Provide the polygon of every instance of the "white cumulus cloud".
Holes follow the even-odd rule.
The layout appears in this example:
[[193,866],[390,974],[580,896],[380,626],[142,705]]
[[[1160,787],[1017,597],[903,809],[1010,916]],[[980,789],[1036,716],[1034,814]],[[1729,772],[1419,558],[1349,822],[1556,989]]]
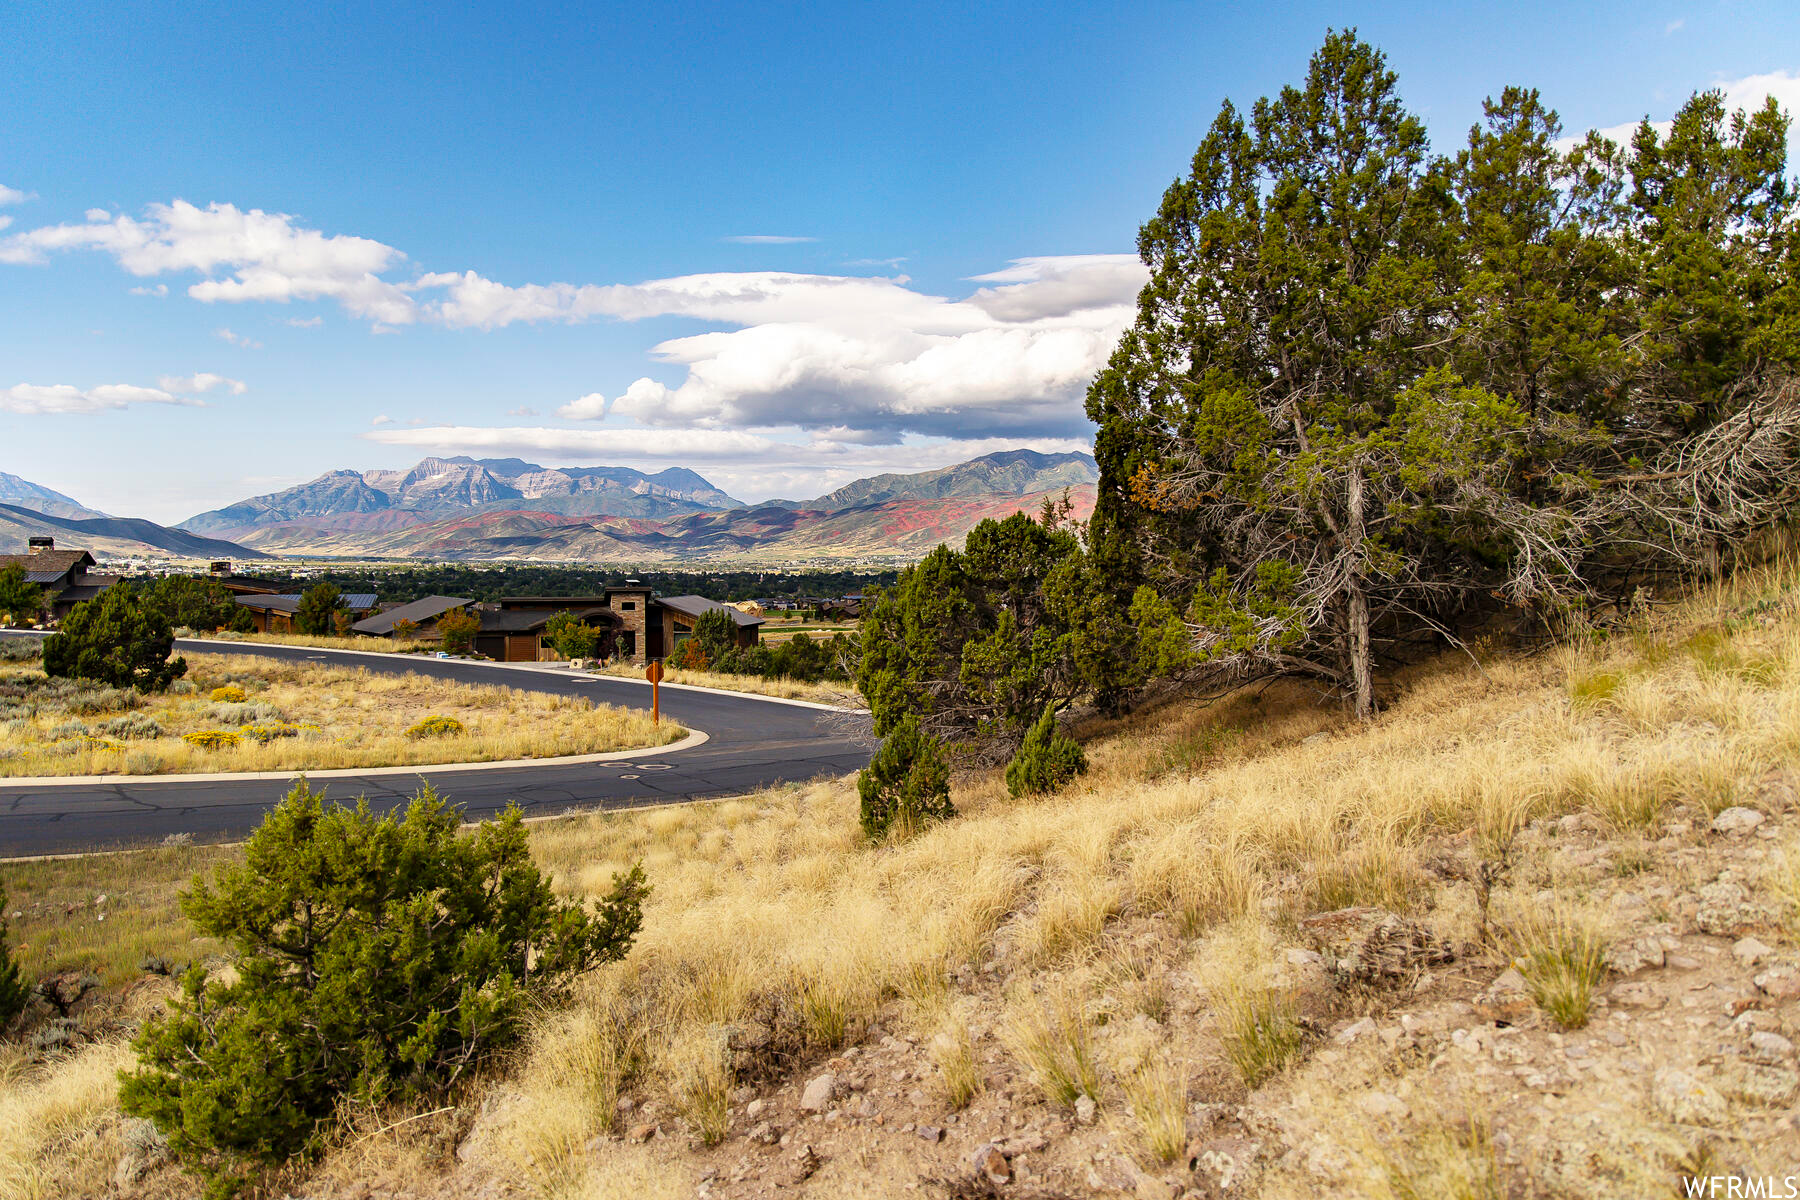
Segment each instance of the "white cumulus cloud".
[[168,392],[186,394],[200,394],[222,387],[233,395],[243,395],[248,386],[242,381],[207,372],[201,372],[188,376],[161,376],[158,381],[160,387]]
[[18,189],[4,185],[0,185],[0,206],[14,205],[22,203],[31,198],[30,194]]
[[[216,202],[203,208],[178,200],[149,206],[141,218],[94,210],[86,223],[53,225],[0,236],[0,261],[37,264],[58,253],[86,249],[108,253],[131,274],[193,273],[205,277],[187,286],[188,296],[209,303],[330,299],[380,332],[423,321],[452,328],[495,329],[515,324],[684,318],[716,328],[660,342],[650,355],[679,370],[673,383],[640,377],[608,401],[599,389],[561,406],[560,416],[587,421],[621,415],[650,427],[852,429],[867,440],[895,442],[907,434],[948,437],[1065,437],[1085,430],[1080,395],[1131,320],[1146,270],[1131,254],[1032,256],[971,280],[969,295],[942,296],[914,287],[908,278],[764,271],[703,273],[631,284],[503,283],[468,270],[397,277],[406,256],[379,241],[306,229],[292,216]],[[252,349],[258,342],[223,328],[218,337]],[[742,235],[767,240],[789,235]]]
[[122,384],[110,384],[84,389],[69,385],[38,385],[21,383],[0,393],[0,411],[24,415],[65,414],[84,414],[124,408],[136,404],[159,404],[202,407],[204,402],[196,398],[172,394],[169,390]]
[[248,349],[261,349],[263,344],[244,335],[239,334],[227,327],[221,327],[214,331],[214,336],[232,345]]
[[590,393],[557,408],[556,415],[570,420],[601,420],[607,415],[607,402],[605,397],[599,393]]
[[400,287],[379,277],[405,257],[398,250],[369,239],[344,235],[330,236],[298,226],[290,215],[215,203],[202,208],[180,200],[148,206],[143,220],[90,209],[85,223],[47,226],[0,238],[0,263],[42,263],[53,253],[87,248],[111,254],[123,269],[139,277],[181,272],[208,276],[187,288],[189,296],[206,302],[334,299],[353,314],[383,323],[404,324],[414,320],[414,304]]

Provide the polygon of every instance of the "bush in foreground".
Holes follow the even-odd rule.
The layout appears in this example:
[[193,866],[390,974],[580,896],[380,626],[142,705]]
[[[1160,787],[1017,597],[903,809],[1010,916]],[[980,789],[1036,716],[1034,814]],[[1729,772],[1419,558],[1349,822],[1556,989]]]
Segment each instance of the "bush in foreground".
[[456,718],[445,715],[433,715],[422,719],[407,730],[407,736],[416,740],[430,738],[460,735],[465,732],[465,726]]
[[1054,705],[1046,705],[1039,719],[1029,732],[1007,767],[1005,777],[1009,792],[1014,797],[1051,792],[1060,788],[1087,769],[1085,756],[1080,744],[1057,729]]
[[889,733],[868,767],[858,775],[862,830],[869,838],[878,840],[892,833],[908,834],[930,822],[956,815],[949,796],[947,763],[936,740],[922,730],[916,717],[907,716]]
[[210,884],[197,878],[181,905],[199,934],[219,938],[231,948],[236,976],[228,981],[191,969],[168,1013],[148,1021],[134,1043],[140,1066],[124,1074],[120,1100],[126,1112],[153,1120],[180,1157],[223,1182],[240,1163],[275,1163],[315,1147],[318,1130],[343,1100],[406,1101],[443,1092],[517,1036],[527,1007],[559,992],[576,974],[626,954],[639,930],[646,888],[641,867],[619,876],[597,913],[557,897],[530,857],[523,824],[516,808],[460,837],[461,813],[424,788],[403,815],[374,816],[365,803],[326,806],[302,779],[248,841],[244,864],[220,869]]
[[168,616],[159,608],[143,604],[124,587],[111,587],[94,599],[78,604],[63,622],[60,631],[45,640],[42,652],[46,675],[94,680],[122,688],[132,687],[144,692],[163,690],[186,672],[185,658],[170,658],[175,638]]

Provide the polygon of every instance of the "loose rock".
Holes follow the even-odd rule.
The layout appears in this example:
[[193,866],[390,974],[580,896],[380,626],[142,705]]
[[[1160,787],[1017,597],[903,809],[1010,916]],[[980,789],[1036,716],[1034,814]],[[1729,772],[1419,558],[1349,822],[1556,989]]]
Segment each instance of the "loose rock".
[[1604,955],[1605,964],[1619,975],[1631,975],[1648,968],[1663,967],[1665,960],[1665,951],[1659,939],[1649,936],[1610,944]]
[[1764,943],[1753,937],[1745,937],[1738,940],[1732,947],[1732,955],[1740,965],[1747,968],[1758,965],[1773,955],[1773,949]]
[[1009,1182],[1012,1176],[1011,1168],[1005,1155],[994,1143],[983,1143],[970,1156],[970,1165],[976,1174],[991,1184],[998,1185]]
[[1527,990],[1525,979],[1517,969],[1511,967],[1498,976],[1488,988],[1474,998],[1473,1005],[1476,1013],[1486,1020],[1516,1025],[1528,1018],[1536,1011],[1535,1003]]
[[826,1072],[809,1081],[803,1091],[799,1105],[803,1110],[813,1112],[823,1112],[829,1107],[836,1094],[837,1079],[834,1073]]
[[1733,806],[1720,812],[1712,821],[1713,832],[1729,836],[1743,836],[1751,832],[1761,825],[1765,819],[1764,814],[1756,810],[1740,806]]
[[1656,1071],[1653,1081],[1653,1095],[1657,1105],[1669,1119],[1679,1124],[1716,1125],[1725,1120],[1727,1109],[1723,1096],[1707,1083],[1684,1071],[1672,1067]]

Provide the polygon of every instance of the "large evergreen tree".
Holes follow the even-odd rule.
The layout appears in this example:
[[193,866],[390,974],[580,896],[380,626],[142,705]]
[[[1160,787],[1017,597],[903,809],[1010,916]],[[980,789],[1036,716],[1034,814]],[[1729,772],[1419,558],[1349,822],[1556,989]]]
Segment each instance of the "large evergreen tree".
[[1782,514],[1794,499],[1800,408],[1788,374],[1795,345],[1791,206],[1780,175],[1787,123],[1774,108],[1728,118],[1716,93],[1693,98],[1665,142],[1646,124],[1627,153],[1593,134],[1574,152],[1559,150],[1560,124],[1533,91],[1506,89],[1455,160],[1430,157],[1421,123],[1403,108],[1381,54],[1349,33],[1332,33],[1312,60],[1305,85],[1256,104],[1248,123],[1229,102],[1139,238],[1150,275],[1135,322],[1088,395],[1102,475],[1091,533],[1093,557],[1117,605],[1131,598],[1139,670],[1306,674],[1332,683],[1367,717],[1379,658],[1420,637],[1453,636],[1460,619],[1493,599],[1564,613],[1647,567],[1690,566]]
[[332,636],[336,631],[336,618],[340,612],[348,613],[339,589],[329,581],[322,581],[309,588],[303,593],[295,614],[295,628],[302,634],[318,636]]
[[76,605],[58,631],[44,641],[43,660],[46,675],[89,679],[119,687],[134,687],[142,691],[161,691],[186,672],[185,658],[171,658],[174,636],[168,617],[158,608],[144,603],[126,587],[114,586],[93,599]]

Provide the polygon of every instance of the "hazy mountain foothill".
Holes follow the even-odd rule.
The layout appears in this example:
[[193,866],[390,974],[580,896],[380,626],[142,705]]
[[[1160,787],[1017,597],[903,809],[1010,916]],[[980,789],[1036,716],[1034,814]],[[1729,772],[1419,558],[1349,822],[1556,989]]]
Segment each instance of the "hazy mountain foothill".
[[0,503],[0,553],[25,553],[32,538],[52,537],[58,546],[85,549],[98,556],[116,558],[150,556],[192,559],[260,559],[266,557],[261,551],[230,541],[198,535],[178,527],[166,527],[144,519],[103,516],[80,518],[58,516],[10,503]]

